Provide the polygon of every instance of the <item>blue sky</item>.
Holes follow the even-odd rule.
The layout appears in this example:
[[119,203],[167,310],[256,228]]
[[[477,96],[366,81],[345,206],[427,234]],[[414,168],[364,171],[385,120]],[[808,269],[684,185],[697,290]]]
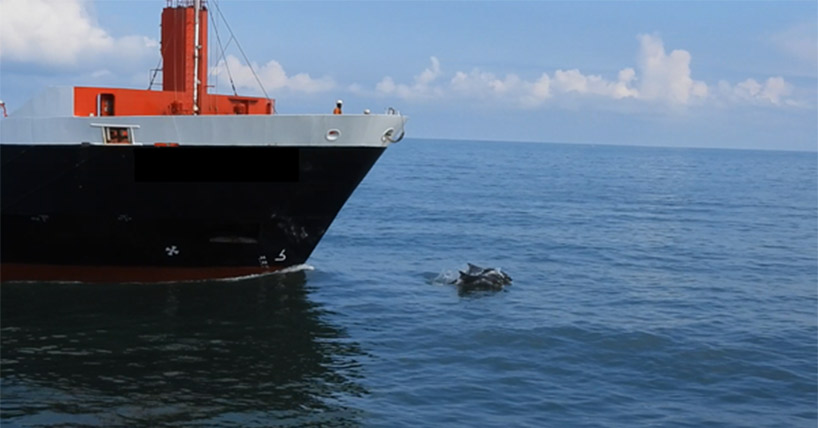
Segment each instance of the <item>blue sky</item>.
[[[704,1],[682,2],[652,1],[304,1],[222,0],[217,3],[281,113],[329,113],[336,98],[344,99],[346,112],[382,111],[391,105],[411,117],[408,130],[411,137],[674,146],[818,150],[818,7],[815,1]],[[85,85],[147,87],[150,69],[158,65],[159,16],[165,0],[0,0],[0,96],[12,110],[46,85]],[[234,42],[221,59],[211,30],[211,82],[218,92],[229,92],[228,67],[241,94],[261,93]],[[224,24],[218,25],[223,42],[230,38]]]

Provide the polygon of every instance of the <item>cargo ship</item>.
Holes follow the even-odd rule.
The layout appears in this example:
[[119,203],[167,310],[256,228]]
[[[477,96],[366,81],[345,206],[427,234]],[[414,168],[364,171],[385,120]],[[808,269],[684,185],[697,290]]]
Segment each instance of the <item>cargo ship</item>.
[[89,87],[48,88],[0,121],[0,176],[2,219],[0,226],[0,281],[160,282],[231,278],[270,273],[305,263],[349,197],[388,146],[403,139],[406,117],[389,108],[384,114],[278,114],[272,98],[208,93],[207,47],[208,5],[205,0],[168,0],[161,15],[162,90]]

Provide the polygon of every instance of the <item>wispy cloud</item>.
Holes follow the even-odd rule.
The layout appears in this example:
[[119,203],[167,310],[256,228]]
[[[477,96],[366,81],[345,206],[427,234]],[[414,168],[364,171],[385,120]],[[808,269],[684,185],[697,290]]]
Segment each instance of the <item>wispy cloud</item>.
[[682,49],[666,50],[662,39],[656,35],[642,34],[637,37],[639,44],[635,67],[621,69],[613,79],[601,75],[584,73],[578,69],[559,69],[552,72],[544,72],[536,79],[525,79],[514,73],[499,76],[491,72],[476,68],[469,71],[456,71],[448,75],[441,71],[440,61],[435,57],[431,57],[431,66],[415,77],[412,84],[397,83],[389,76],[376,85],[376,92],[408,99],[431,98],[453,98],[496,99],[528,108],[557,103],[567,99],[610,100],[633,99],[644,103],[678,107],[696,105],[709,102],[728,103],[751,103],[757,105],[784,106],[796,106],[801,104],[789,98],[793,92],[793,87],[780,76],[772,77],[761,83],[751,79],[734,84],[724,81],[717,83],[715,92],[707,83],[693,78],[691,68],[691,53]]
[[79,70],[92,70],[104,64],[108,67],[119,64],[126,68],[133,64],[158,55],[159,44],[156,40],[142,36],[113,37],[99,25],[88,12],[86,0],[0,0],[0,41],[0,58],[5,61],[33,64],[43,67],[73,68]]
[[769,41],[778,49],[788,55],[801,60],[811,65],[814,73],[818,60],[818,30],[813,22],[805,22],[793,25],[783,30],[773,34],[769,37]]

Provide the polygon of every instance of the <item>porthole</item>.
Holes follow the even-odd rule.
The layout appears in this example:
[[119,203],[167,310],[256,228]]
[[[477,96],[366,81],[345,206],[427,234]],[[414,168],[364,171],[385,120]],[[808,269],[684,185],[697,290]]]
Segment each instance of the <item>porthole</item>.
[[336,129],[332,129],[328,130],[325,136],[325,138],[329,141],[335,141],[339,138],[341,134],[340,130]]

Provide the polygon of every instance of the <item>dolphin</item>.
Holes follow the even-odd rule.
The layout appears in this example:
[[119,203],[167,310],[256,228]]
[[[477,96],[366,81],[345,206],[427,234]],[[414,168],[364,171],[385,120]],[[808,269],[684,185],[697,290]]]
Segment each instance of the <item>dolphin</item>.
[[483,290],[501,290],[505,285],[510,285],[512,281],[511,277],[498,268],[484,268],[467,262],[468,267],[466,271],[459,271],[459,277],[453,283],[459,287],[462,291]]

